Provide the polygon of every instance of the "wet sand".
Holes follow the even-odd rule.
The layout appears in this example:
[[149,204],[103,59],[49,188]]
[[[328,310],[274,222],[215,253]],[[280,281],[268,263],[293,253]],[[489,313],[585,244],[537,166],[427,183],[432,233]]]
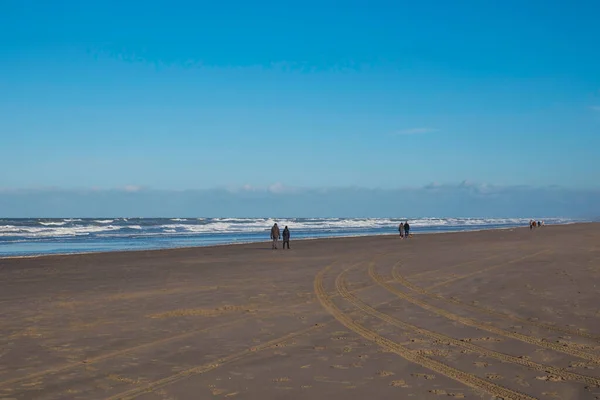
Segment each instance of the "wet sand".
[[330,399],[437,399],[441,398],[570,399],[600,399],[600,223],[564,226],[428,235],[402,240],[395,236],[292,241],[292,249],[272,251],[268,243],[188,249],[61,256],[0,260],[0,399]]

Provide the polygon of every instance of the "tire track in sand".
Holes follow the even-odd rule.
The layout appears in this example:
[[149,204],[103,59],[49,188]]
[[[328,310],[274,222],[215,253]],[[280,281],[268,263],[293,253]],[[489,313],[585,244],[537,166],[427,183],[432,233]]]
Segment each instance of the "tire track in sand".
[[521,257],[505,262],[494,265],[469,273],[457,276],[451,278],[428,287],[427,290],[431,290],[439,287],[444,286],[450,283],[470,277],[476,275],[496,269],[506,265],[512,264],[516,262],[521,261],[525,259],[531,258],[536,256],[551,251],[547,249],[533,254]]
[[458,370],[443,363],[422,355],[380,335],[373,331],[357,323],[349,316],[340,310],[329,297],[323,287],[323,275],[331,268],[331,264],[317,274],[314,281],[314,288],[317,296],[322,305],[330,314],[343,325],[365,339],[371,341],[411,362],[418,364],[473,388],[484,391],[494,396],[515,400],[531,400],[535,398],[499,385],[460,370]]
[[[201,333],[207,332],[211,330],[227,327],[253,318],[256,315],[249,315],[234,320],[215,325],[211,325],[205,328],[190,331],[180,334],[155,340],[150,342],[135,346],[114,351],[94,357],[84,359],[48,368],[44,370],[32,373],[0,382],[0,387],[17,384],[22,382],[36,379],[44,377],[48,375],[56,374],[80,367],[89,365],[137,351],[168,343],[174,341],[185,339]],[[306,305],[306,302],[301,302],[290,305],[286,305],[269,307],[262,310],[268,312],[267,316],[276,314],[281,309],[287,310],[291,308]],[[363,288],[357,289],[356,292],[368,289],[377,285],[375,284]],[[379,304],[389,303],[389,300]]]
[[211,330],[225,327],[236,323],[244,321],[252,317],[248,317],[242,318],[201,329],[192,331],[158,340],[140,345],[120,350],[115,351],[91,358],[85,359],[77,362],[73,362],[20,377],[11,379],[6,381],[0,382],[0,387],[19,383],[25,381],[43,377],[47,375],[63,372],[77,367],[89,365],[108,359],[136,351],[177,340],[184,339],[200,333],[206,332]]
[[[192,337],[198,334],[221,328],[227,327],[253,318],[256,315],[249,315],[216,325],[210,325],[205,328],[193,330],[169,337],[163,338],[139,345],[111,352],[94,357],[83,359],[79,361],[68,363],[19,377],[0,382],[0,387],[11,385],[43,377],[49,375],[64,372],[79,367],[89,365],[130,353],[163,344]],[[262,310],[268,312],[267,316],[276,314],[281,309],[286,310],[290,308],[306,305],[302,302],[290,305],[269,307]]]
[[260,351],[273,347],[296,337],[320,328],[324,326],[323,324],[316,324],[316,325],[291,333],[270,341],[221,358],[213,362],[190,368],[173,375],[155,381],[138,388],[132,389],[107,398],[106,400],[128,400],[133,399],[143,394],[148,393],[154,390],[171,384],[194,375],[202,374],[220,367]]
[[563,369],[536,363],[526,359],[491,350],[474,344],[456,339],[437,332],[427,330],[398,319],[377,310],[350,292],[345,281],[345,275],[348,269],[338,275],[336,282],[336,287],[339,294],[357,308],[374,317],[400,328],[413,331],[414,332],[430,338],[464,348],[479,354],[502,361],[519,365],[535,370],[552,374],[560,377],[566,380],[578,382],[591,385],[600,386],[600,379],[567,371]]
[[396,268],[401,264],[397,263],[392,270],[392,275],[395,281],[412,290],[420,294],[440,300],[453,303],[472,310],[503,318],[512,320],[521,323],[536,326],[548,330],[575,335],[590,339],[597,341],[600,341],[600,336],[589,333],[576,328],[562,327],[541,322],[533,321],[510,314],[466,303],[456,299],[447,297],[431,292],[427,289],[423,288],[412,283],[402,276]]
[[420,278],[442,271],[450,270],[454,268],[460,267],[472,264],[477,262],[484,261],[501,257],[497,254],[491,256],[460,263],[449,266],[426,271],[412,274],[407,277],[411,278],[415,278],[419,277]]
[[428,311],[454,321],[502,336],[520,341],[580,358],[596,363],[600,363],[600,356],[595,355],[576,349],[550,342],[545,339],[526,335],[514,332],[510,332],[486,323],[480,322],[471,318],[463,317],[432,305],[426,302],[413,297],[389,284],[380,276],[375,272],[375,263],[370,263],[368,271],[372,279],[385,289],[399,297]]

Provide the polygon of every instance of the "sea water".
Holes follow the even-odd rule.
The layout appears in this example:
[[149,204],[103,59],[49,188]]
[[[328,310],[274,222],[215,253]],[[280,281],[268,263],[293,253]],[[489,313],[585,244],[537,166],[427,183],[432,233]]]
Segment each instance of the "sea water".
[[[71,253],[158,249],[268,241],[272,225],[277,222],[280,227],[289,226],[293,239],[397,234],[399,222],[409,221],[411,232],[415,234],[528,226],[529,219],[525,218],[323,218],[283,218],[279,219],[261,218],[109,218],[101,219],[70,218],[66,219],[0,219],[0,257]],[[545,218],[545,224],[565,224],[579,221],[563,218]]]

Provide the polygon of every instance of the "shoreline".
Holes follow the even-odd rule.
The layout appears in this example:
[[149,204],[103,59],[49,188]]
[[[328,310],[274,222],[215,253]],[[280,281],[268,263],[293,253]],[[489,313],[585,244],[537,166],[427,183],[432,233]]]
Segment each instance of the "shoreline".
[[[123,250],[89,251],[62,253],[33,254],[29,255],[0,256],[0,260],[35,259],[49,257],[64,257],[85,255],[110,254],[126,254],[154,252],[174,251],[188,249],[203,249],[220,248],[232,246],[238,246],[263,243],[270,244],[270,240],[259,241],[246,241],[242,242],[201,245],[171,247],[143,249]],[[463,229],[440,231],[431,231],[419,232],[418,235],[434,235],[494,231],[509,230],[523,228],[527,228],[527,226],[512,226],[508,227],[499,227],[472,229]],[[388,233],[365,234],[321,237],[305,237],[292,240],[295,241],[326,241],[340,239],[374,237],[396,237],[399,235]],[[545,225],[544,228],[559,226],[565,226],[596,223],[593,221],[577,221],[557,224]]]

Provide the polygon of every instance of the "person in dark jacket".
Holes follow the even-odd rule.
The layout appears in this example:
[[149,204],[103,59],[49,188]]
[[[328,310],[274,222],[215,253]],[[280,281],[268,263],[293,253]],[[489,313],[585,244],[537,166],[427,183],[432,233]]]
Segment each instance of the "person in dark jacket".
[[289,243],[290,237],[290,232],[287,226],[286,225],[283,231],[283,248],[284,250],[287,242],[287,248],[290,249]]
[[272,240],[272,249],[277,249],[277,245],[278,241],[281,237],[279,228],[277,224],[278,223],[275,223],[271,230],[271,234],[270,236]]
[[406,238],[408,238],[410,233],[410,227],[408,221],[406,221],[404,225],[404,233]]

